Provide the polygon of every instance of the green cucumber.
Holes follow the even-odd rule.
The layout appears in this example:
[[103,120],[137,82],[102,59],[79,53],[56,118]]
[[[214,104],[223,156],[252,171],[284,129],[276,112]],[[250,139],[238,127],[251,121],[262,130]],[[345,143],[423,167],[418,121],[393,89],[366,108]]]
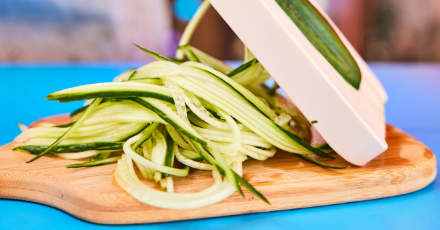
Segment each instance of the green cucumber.
[[167,150],[165,158],[165,166],[172,167],[173,167],[174,163],[175,151],[176,153],[177,146],[174,142],[172,138],[171,138],[168,134],[166,138],[167,144]]
[[[87,151],[92,150],[121,150],[122,148],[122,142],[94,142],[92,143],[85,143],[65,145],[59,145],[53,148],[50,152],[51,153],[70,153]],[[46,150],[48,146],[46,145],[24,145],[22,146],[18,146],[13,149],[14,150],[20,150],[28,152],[32,154],[39,154]]]
[[118,98],[141,97],[149,97],[156,98],[171,102],[174,101],[168,90],[164,87],[151,84],[147,84],[134,82],[116,82],[114,83],[100,83],[80,86],[67,89],[56,92],[51,94],[47,96],[47,100],[57,100],[61,102],[65,102],[98,98]]
[[[166,138],[167,148],[165,158],[164,165],[168,167],[173,167],[174,165],[174,161],[175,155],[177,148],[177,146],[169,135],[168,134]],[[171,175],[168,174],[162,174],[163,178],[164,178]]]
[[136,74],[136,70],[132,69],[128,69],[130,70],[127,70],[119,75],[112,80],[115,82],[121,82],[129,80],[132,76]]
[[360,88],[361,80],[361,71],[356,61],[351,54],[338,35],[328,22],[315,7],[311,4],[309,0],[275,0],[281,8],[296,25],[308,40],[347,82],[357,90]]
[[[89,126],[93,129],[89,132],[83,130],[85,129],[78,128],[79,132],[73,133],[62,141],[61,140],[60,146],[80,145],[84,144],[95,143],[107,143],[122,142],[135,135],[142,131],[146,127],[146,123],[128,123],[126,124],[120,124],[117,126],[114,124],[95,126]],[[17,142],[17,147],[26,146],[48,146],[58,138],[67,129],[55,130],[60,128],[49,127],[42,131],[36,133],[31,136],[29,140]]]
[[258,63],[258,60],[254,58],[254,59],[251,60],[244,63],[238,67],[227,74],[230,77],[236,76],[237,74],[241,73],[246,70],[247,70],[253,66]]
[[66,128],[71,126],[76,122],[69,122],[69,123],[58,125],[54,126],[56,127],[61,128]]
[[309,156],[301,155],[299,156],[305,160],[322,167],[324,168],[339,169],[345,169],[351,167],[349,166],[341,166],[328,164],[321,161],[315,159]]
[[152,98],[133,98],[132,100],[149,109],[156,113],[160,117],[174,127],[178,131],[184,134],[193,140],[205,146],[207,143],[192,127],[178,116],[177,113],[172,110],[167,103],[167,102]]
[[[200,23],[202,19],[207,12],[210,7],[210,2],[208,1],[204,1],[200,6],[195,14],[186,27],[182,35],[178,44],[179,47],[186,45],[188,45],[196,29]],[[180,59],[184,59],[184,54],[181,50],[177,50],[176,54],[176,58]]]
[[[91,167],[118,162],[115,174],[117,183],[132,196],[140,201],[154,206],[183,209],[211,204],[227,197],[235,191],[244,196],[242,186],[268,204],[267,199],[242,177],[243,169],[243,162],[251,157],[258,160],[265,160],[274,156],[278,148],[298,155],[306,160],[323,167],[337,169],[347,167],[332,165],[319,161],[320,157],[331,157],[324,146],[313,147],[296,135],[299,131],[289,128],[287,124],[292,117],[277,107],[276,95],[268,93],[261,84],[270,76],[250,51],[246,49],[245,64],[234,70],[224,63],[193,47],[187,45],[192,34],[201,17],[209,7],[209,1],[205,1],[183,36],[177,56],[183,58],[185,54],[191,61],[182,61],[162,56],[137,45],[141,49],[158,60],[134,70],[126,71],[115,78],[113,83],[92,84],[63,90],[49,95],[48,99],[62,102],[79,100],[94,99],[92,103],[78,110],[72,114],[74,122],[57,126],[48,124],[30,128],[20,125],[22,132],[15,140],[16,149],[38,155],[32,161],[45,154],[67,159],[89,159],[90,161],[65,166],[69,168]],[[184,177],[188,175],[190,168],[212,171],[214,182],[212,186],[200,192],[179,194],[174,192],[174,176]],[[139,176],[158,183],[166,191],[158,191],[139,180]],[[188,167],[183,168],[174,168],[175,159]]]
[[249,48],[245,46],[244,49],[244,62],[247,62],[255,58],[255,57],[252,52],[248,49]]
[[97,106],[101,103],[102,99],[103,98],[98,98],[93,100],[87,108],[82,114],[74,123],[74,124],[67,128],[65,132],[54,141],[42,152],[37,155],[31,159],[26,162],[30,163],[51,152],[51,150],[57,146],[61,143],[78,128],[85,120],[89,118],[89,117],[95,110]]
[[[95,155],[90,159],[93,161],[102,160],[107,158],[113,153],[110,151],[101,151],[97,154]],[[122,145],[121,148],[122,150]]]
[[87,162],[80,163],[67,165],[66,167],[69,168],[77,168],[88,167],[92,167],[109,164],[114,163],[121,159],[121,157],[119,156],[114,156],[116,157],[105,158],[107,159],[94,160]]
[[318,149],[314,148],[300,138],[293,134],[284,130],[267,117],[253,104],[244,96],[235,90],[231,85],[224,81],[224,77],[219,76],[219,73],[214,74],[215,70],[203,69],[193,68],[194,73],[188,69],[186,76],[169,78],[170,81],[173,81],[181,87],[189,91],[208,102],[220,108],[224,111],[232,116],[261,137],[281,149],[290,152],[298,154],[315,154],[321,156],[327,155]]
[[187,58],[191,61],[202,63],[195,53],[193,51],[189,45],[183,45],[185,46],[178,47],[178,51],[179,50],[183,51]]
[[157,123],[153,123],[149,125],[148,126],[148,127],[144,129],[144,131],[142,133],[142,137],[134,144],[132,148],[136,150],[139,146],[140,146],[146,141],[151,138],[153,133],[156,129],[159,124]]
[[[135,135],[144,129],[147,123],[154,121],[163,122],[161,118],[151,111],[147,110],[143,107],[131,101],[108,101],[97,106],[85,121],[77,127],[75,132],[73,132],[67,137],[59,143],[60,145],[85,144],[95,142],[121,142]],[[53,142],[60,136],[68,130],[72,126],[66,127],[53,126],[51,127],[36,127],[25,131],[16,138],[16,143],[21,146],[30,145],[37,145],[46,146]]]
[[137,70],[130,70],[129,74],[130,72],[130,75],[129,75],[127,80],[129,80],[133,78],[137,73]]
[[274,111],[260,99],[256,96],[248,89],[239,83],[235,81],[226,75],[214,69],[199,63],[191,62],[183,63],[182,66],[200,70],[208,74],[221,81],[226,86],[232,89],[243,97],[247,101],[253,106],[263,113],[263,114],[272,119],[276,117],[276,115]]
[[193,61],[208,65],[217,70],[223,73],[228,73],[234,70],[233,69],[232,67],[228,65],[214,57],[213,57],[206,53],[192,46],[189,45],[179,46],[178,50],[182,51],[191,61]]
[[203,160],[203,157],[197,152],[196,151],[184,150],[185,151],[181,151],[181,154],[185,157],[192,160],[199,161]]
[[141,46],[141,45],[134,43],[133,43],[135,46],[149,55],[157,60],[162,61],[168,61],[176,63],[182,63],[183,61],[183,60],[172,58],[165,57],[159,54]]
[[150,81],[153,79],[159,79],[166,76],[171,76],[180,74],[181,72],[179,65],[175,63],[167,61],[156,61],[151,63],[150,63],[141,67],[136,70],[136,74],[131,78],[129,79],[130,81],[137,80],[137,81],[145,79],[145,80],[149,79]]
[[261,193],[246,180],[235,172],[233,170],[233,173],[237,180],[239,184],[243,186],[247,189],[253,194],[267,204],[270,204],[269,200]]
[[254,58],[255,59],[249,60],[251,61],[246,62],[234,70],[227,74],[230,77],[239,83],[243,85],[246,85],[261,84],[267,81],[270,77],[269,73],[267,72],[258,60]]
[[70,117],[73,117],[85,111],[86,108],[87,110],[88,105],[86,105],[84,106],[79,108],[70,113]]

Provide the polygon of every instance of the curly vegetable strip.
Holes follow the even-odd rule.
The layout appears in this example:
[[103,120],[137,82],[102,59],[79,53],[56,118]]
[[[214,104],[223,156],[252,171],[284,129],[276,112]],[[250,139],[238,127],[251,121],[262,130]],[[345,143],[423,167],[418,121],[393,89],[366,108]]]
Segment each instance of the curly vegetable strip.
[[215,171],[213,171],[214,183],[212,186],[200,192],[194,193],[180,193],[182,194],[174,193],[162,192],[147,186],[140,181],[135,172],[132,161],[128,156],[124,155],[118,163],[115,174],[116,180],[121,186],[122,188],[139,201],[153,205],[157,207],[172,209],[188,209],[200,207],[215,203],[224,199],[232,194],[235,190],[229,181],[222,181],[221,176]]
[[[81,86],[63,90],[51,94],[46,98],[63,102],[82,100],[93,100],[93,103],[77,110],[71,114],[73,122],[58,126],[48,123],[29,128],[20,125],[22,132],[15,140],[16,150],[26,151],[37,156],[48,155],[71,159],[80,159],[88,161],[66,166],[70,168],[90,167],[117,162],[117,166],[114,174],[117,182],[124,190],[139,201],[158,207],[176,209],[186,209],[200,207],[221,201],[236,191],[243,195],[242,186],[268,204],[268,200],[248,182],[243,177],[243,163],[250,158],[262,161],[274,156],[278,148],[297,155],[308,161],[323,167],[339,169],[345,167],[330,165],[320,161],[319,157],[331,158],[331,149],[320,150],[302,139],[304,130],[290,127],[290,123],[295,123],[295,127],[311,127],[310,123],[304,119],[297,119],[296,113],[279,106],[279,98],[264,86],[259,84],[267,81],[269,74],[247,48],[245,63],[233,71],[228,65],[188,44],[196,26],[209,7],[209,2],[205,1],[183,35],[176,59],[164,57],[138,45],[135,46],[158,60],[138,68],[126,71],[115,78],[113,83],[101,83]],[[209,188],[199,192],[179,194],[175,192],[174,176],[183,177],[188,176],[190,168],[211,171],[215,182]],[[160,191],[143,183],[143,179],[153,181],[165,191]],[[185,168],[173,165],[178,160]]]

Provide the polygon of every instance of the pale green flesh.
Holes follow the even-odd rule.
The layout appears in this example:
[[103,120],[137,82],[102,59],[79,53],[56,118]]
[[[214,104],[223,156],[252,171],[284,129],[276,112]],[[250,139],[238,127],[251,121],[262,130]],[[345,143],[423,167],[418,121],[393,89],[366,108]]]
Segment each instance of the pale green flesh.
[[[66,166],[70,168],[91,167],[117,162],[115,177],[118,184],[134,198],[147,204],[163,208],[182,209],[197,208],[223,200],[235,191],[244,196],[241,186],[263,201],[269,203],[267,199],[242,177],[244,161],[251,158],[262,161],[274,156],[277,148],[299,155],[305,159],[325,167],[335,167],[316,160],[316,156],[328,157],[329,155],[313,147],[293,133],[287,131],[276,123],[281,119],[284,126],[290,117],[282,116],[286,112],[274,105],[273,95],[255,94],[258,85],[266,81],[269,76],[262,66],[248,50],[246,50],[246,64],[234,70],[226,64],[200,50],[188,45],[189,38],[185,37],[179,50],[179,59],[165,57],[139,46],[145,52],[158,60],[136,69],[129,70],[116,77],[113,83],[102,83],[86,85],[63,90],[50,94],[47,99],[63,102],[94,99],[94,103],[74,112],[72,123],[59,126],[43,123],[35,127],[29,128],[22,126],[22,132],[15,141],[18,150],[39,154],[50,148],[49,155],[86,161]],[[211,187],[199,192],[182,194],[174,192],[173,178],[189,176],[190,168],[198,170],[207,170],[212,171],[214,182]],[[147,186],[141,180],[149,180],[158,184],[163,191]],[[196,17],[203,15],[209,6],[209,2],[205,0]],[[183,60],[184,56],[193,61]],[[177,160],[182,164],[175,164]]]

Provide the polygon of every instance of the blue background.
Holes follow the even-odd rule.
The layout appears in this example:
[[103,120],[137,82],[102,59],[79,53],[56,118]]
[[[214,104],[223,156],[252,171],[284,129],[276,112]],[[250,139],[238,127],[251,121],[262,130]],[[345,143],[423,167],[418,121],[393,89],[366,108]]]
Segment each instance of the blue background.
[[174,12],[175,14],[180,20],[189,21],[197,10],[201,2],[201,0],[176,0],[175,3],[174,8]]
[[[434,183],[418,192],[391,198],[329,206],[286,211],[197,220],[145,225],[110,226],[93,224],[79,220],[58,209],[29,202],[10,200],[0,200],[0,229],[82,229],[227,229],[324,229],[440,229],[440,182],[438,178]],[[2,81],[0,87],[1,106],[0,121],[0,144],[7,144],[19,133],[16,122],[27,124],[41,117],[61,113],[69,112],[81,105],[81,103],[58,103],[45,101],[45,96],[56,90],[88,83],[110,81],[118,74],[129,67],[137,66],[134,64],[101,64],[97,65],[85,64],[72,65],[55,64],[51,65],[0,65],[0,76]],[[436,153],[440,153],[440,66],[432,65],[372,64],[373,69],[384,83],[390,97],[387,107],[387,120],[422,141]]]

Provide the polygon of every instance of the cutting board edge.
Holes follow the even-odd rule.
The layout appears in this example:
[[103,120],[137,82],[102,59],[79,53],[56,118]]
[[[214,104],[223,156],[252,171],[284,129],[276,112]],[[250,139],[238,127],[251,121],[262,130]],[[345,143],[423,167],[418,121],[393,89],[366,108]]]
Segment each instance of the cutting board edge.
[[[419,191],[427,187],[433,182],[437,175],[436,158],[432,157],[431,163],[434,170],[431,176],[420,182],[419,185],[407,187],[408,189],[397,192],[392,192],[388,194],[384,195],[375,196],[343,200],[336,202],[330,202],[316,203],[312,205],[296,206],[292,206],[280,208],[264,209],[259,209],[251,211],[240,211],[222,215],[210,215],[198,216],[191,218],[186,217],[170,219],[168,218],[160,218],[156,220],[146,222],[138,219],[136,220],[130,220],[128,217],[136,213],[124,212],[122,213],[127,216],[115,221],[114,217],[109,219],[108,215],[114,215],[115,212],[109,211],[98,211],[86,209],[75,205],[52,194],[42,191],[37,191],[45,198],[31,198],[31,199],[24,195],[16,195],[26,189],[19,189],[10,190],[8,194],[0,190],[0,195],[1,199],[9,199],[29,202],[46,205],[52,208],[60,210],[72,216],[81,220],[96,224],[113,225],[136,224],[141,224],[158,223],[200,219],[233,216],[245,214],[252,214],[268,212],[283,211],[304,208],[308,208],[349,203],[372,200],[404,195]],[[56,202],[52,202],[54,197],[57,197]]]
[[[429,175],[424,175],[422,179],[416,179],[408,180],[401,184],[398,190],[393,189],[387,191],[386,187],[380,194],[362,194],[361,196],[342,199],[336,202],[315,202],[312,204],[301,204],[297,205],[291,204],[287,204],[283,206],[270,207],[258,205],[254,208],[246,207],[248,209],[227,211],[229,213],[221,213],[199,214],[196,216],[162,216],[159,218],[151,218],[145,219],[140,218],[142,211],[134,211],[120,212],[100,210],[93,210],[76,205],[64,199],[62,194],[53,193],[45,191],[32,190],[32,195],[39,194],[29,199],[29,193],[29,189],[14,188],[14,186],[9,186],[8,190],[0,189],[0,196],[8,199],[25,200],[38,203],[45,204],[63,211],[79,219],[94,223],[103,224],[117,224],[115,225],[165,222],[227,216],[277,211],[336,204],[346,203],[384,198],[394,196],[406,194],[417,191],[426,187],[436,178],[437,170],[437,164],[435,155],[425,146],[421,142],[417,141],[432,157],[424,160],[422,164],[409,168],[414,170],[413,174],[423,173],[430,170]],[[392,128],[414,140],[414,138],[396,128]],[[7,185],[8,181],[0,181],[0,187]],[[404,167],[400,169],[407,171],[401,173],[407,173],[408,167]],[[116,213],[121,218],[113,218]],[[0,147],[0,150],[4,149],[7,145]]]

